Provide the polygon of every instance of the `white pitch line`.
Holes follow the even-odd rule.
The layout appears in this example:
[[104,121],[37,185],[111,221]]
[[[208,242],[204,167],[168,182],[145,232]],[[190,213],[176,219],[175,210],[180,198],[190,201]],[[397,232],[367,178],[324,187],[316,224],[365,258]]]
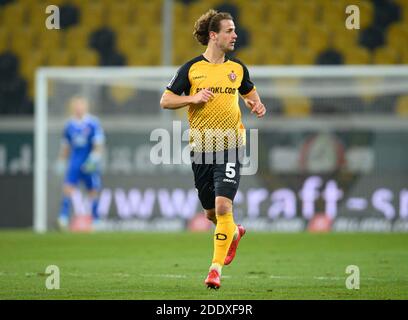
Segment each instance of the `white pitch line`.
[[[251,279],[266,279],[264,278],[287,280],[312,279],[316,280],[329,281],[340,281],[346,279],[346,274],[344,277],[332,276],[322,276],[302,277],[298,276],[278,275],[271,275],[267,276],[257,275],[249,275],[244,278]],[[179,274],[139,274],[139,276],[146,277],[176,278],[201,278],[201,275],[191,276]],[[72,277],[87,277],[100,276],[96,273],[74,273],[70,272],[65,274]],[[113,273],[112,276],[117,277],[125,278],[132,277],[132,275],[127,273]],[[361,280],[378,281],[383,281],[387,279],[368,277],[362,277]],[[11,276],[18,276],[18,273],[11,273],[0,271],[0,277]],[[29,272],[25,272],[23,276],[29,277],[33,277],[38,275],[38,273]],[[235,277],[228,275],[222,275],[221,278],[226,279],[230,279]],[[238,277],[242,279],[242,275]]]
[[[342,277],[331,277],[319,276],[315,276],[314,279],[319,280],[345,280],[346,278],[346,276]],[[381,279],[377,278],[368,277],[364,277],[363,280],[370,280],[377,281],[381,281]]]
[[[329,281],[340,281],[346,279],[346,275],[343,277],[338,277],[332,276],[334,277],[322,276],[303,277],[297,276],[275,275],[271,275],[264,277],[257,275],[250,275],[244,278],[251,279],[262,279],[268,278],[273,279],[292,280],[307,279],[312,280],[312,279],[316,280]],[[173,278],[197,278],[202,276],[190,276],[178,274],[140,274],[140,276],[145,277],[152,277]],[[362,280],[382,281],[378,278],[366,277]],[[222,275],[221,278],[226,278],[230,279],[234,276],[228,275]],[[242,279],[242,276],[238,277]]]
[[320,276],[317,276],[313,277],[313,279],[320,280],[345,280],[345,277],[330,277]]
[[269,278],[276,279],[291,279],[289,280],[299,279],[303,277],[286,276],[270,275]]
[[187,278],[187,276],[186,275],[172,274],[140,274],[140,276],[145,277],[156,277],[173,278]]

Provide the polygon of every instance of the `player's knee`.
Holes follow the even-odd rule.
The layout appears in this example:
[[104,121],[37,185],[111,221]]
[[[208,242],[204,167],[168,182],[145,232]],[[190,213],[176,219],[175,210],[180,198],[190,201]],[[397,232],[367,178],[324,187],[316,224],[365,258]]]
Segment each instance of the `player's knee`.
[[216,213],[217,215],[221,215],[232,212],[232,202],[230,199],[223,197],[217,197],[216,200]]
[[70,185],[64,185],[63,190],[63,192],[65,196],[70,196],[68,197],[72,196],[72,195],[74,191],[74,187]]
[[98,191],[96,190],[92,190],[88,192],[88,194],[89,198],[94,199],[92,198],[97,198],[98,194]]

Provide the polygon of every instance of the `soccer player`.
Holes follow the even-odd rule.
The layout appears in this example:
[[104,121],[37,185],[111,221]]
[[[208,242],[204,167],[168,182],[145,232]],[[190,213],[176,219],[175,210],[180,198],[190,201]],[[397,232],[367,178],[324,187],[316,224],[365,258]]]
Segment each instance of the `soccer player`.
[[226,54],[233,51],[237,37],[232,16],[228,13],[215,11],[211,9],[196,21],[193,33],[195,37],[206,49],[204,53],[181,66],[164,91],[160,103],[161,107],[167,109],[176,109],[188,107],[188,115],[190,127],[190,142],[193,173],[198,196],[207,216],[215,225],[213,258],[205,284],[210,288],[219,289],[222,267],[230,263],[234,258],[238,244],[245,231],[244,226],[238,226],[234,223],[233,212],[233,201],[239,185],[242,154],[242,150],[245,146],[245,130],[241,120],[241,115],[239,105],[239,95],[243,98],[246,106],[258,117],[263,117],[266,111],[265,107],[261,101],[254,85],[250,80],[249,73],[245,65],[237,59],[228,57]]
[[101,165],[102,155],[105,138],[103,130],[98,119],[88,113],[89,104],[86,98],[79,96],[75,96],[68,101],[72,117],[68,120],[64,127],[61,148],[58,163],[59,171],[65,171],[65,176],[63,188],[63,197],[61,202],[58,223],[60,228],[63,230],[67,229],[69,225],[73,194],[81,181],[83,182],[87,190],[88,199],[91,201],[92,223],[95,228],[99,220],[97,209],[98,203],[98,192],[101,186]]

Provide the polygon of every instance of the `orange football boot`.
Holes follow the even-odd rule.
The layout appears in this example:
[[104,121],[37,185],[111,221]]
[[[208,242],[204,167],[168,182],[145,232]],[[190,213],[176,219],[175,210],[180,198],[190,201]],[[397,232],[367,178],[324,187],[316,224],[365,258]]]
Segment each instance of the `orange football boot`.
[[221,285],[220,282],[220,276],[219,272],[215,269],[211,269],[209,273],[206,279],[205,278],[205,283],[207,286],[207,288],[218,289],[219,289]]
[[237,225],[238,229],[238,234],[236,239],[232,241],[227,255],[224,262],[224,265],[229,265],[233,260],[236,254],[236,251],[240,240],[244,235],[246,232],[245,228],[241,225],[239,224]]

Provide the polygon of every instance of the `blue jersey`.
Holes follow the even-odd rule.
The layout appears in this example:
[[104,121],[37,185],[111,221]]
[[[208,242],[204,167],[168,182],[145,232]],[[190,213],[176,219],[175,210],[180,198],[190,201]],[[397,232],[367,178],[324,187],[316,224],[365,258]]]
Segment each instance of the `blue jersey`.
[[99,121],[95,116],[86,115],[83,119],[79,120],[75,119],[70,119],[65,126],[63,136],[63,142],[67,144],[70,148],[69,163],[68,168],[79,170],[89,156],[95,144],[103,144],[105,139],[104,133]]

